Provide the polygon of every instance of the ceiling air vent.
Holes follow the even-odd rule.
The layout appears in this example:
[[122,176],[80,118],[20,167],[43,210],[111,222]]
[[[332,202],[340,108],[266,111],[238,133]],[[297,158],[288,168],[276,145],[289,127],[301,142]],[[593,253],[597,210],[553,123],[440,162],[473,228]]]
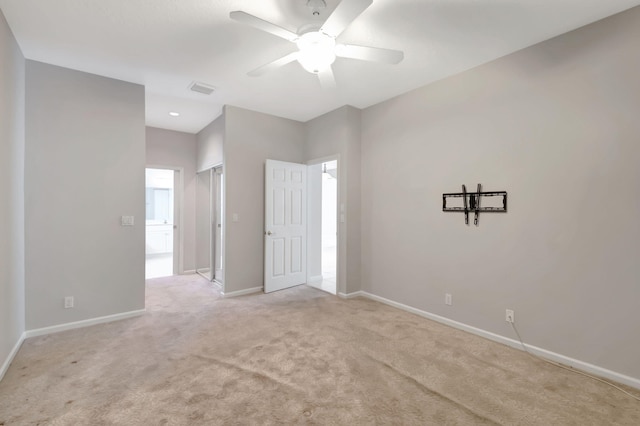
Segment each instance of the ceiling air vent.
[[190,90],[196,92],[201,93],[207,95],[209,95],[214,92],[215,88],[209,85],[203,83],[197,82],[193,82],[190,86]]

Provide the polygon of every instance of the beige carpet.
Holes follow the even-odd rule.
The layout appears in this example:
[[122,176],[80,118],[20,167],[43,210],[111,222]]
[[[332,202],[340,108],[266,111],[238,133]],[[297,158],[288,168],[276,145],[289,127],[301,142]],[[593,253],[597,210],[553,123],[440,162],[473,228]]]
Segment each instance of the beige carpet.
[[29,339],[24,344],[0,385],[0,425],[279,425],[284,424],[351,425],[470,425],[491,424],[514,425],[640,425],[640,403],[600,383],[541,362],[521,352],[366,299],[342,300],[323,292],[304,286],[267,295],[261,294],[222,300],[217,290],[196,275],[148,280],[146,316]]

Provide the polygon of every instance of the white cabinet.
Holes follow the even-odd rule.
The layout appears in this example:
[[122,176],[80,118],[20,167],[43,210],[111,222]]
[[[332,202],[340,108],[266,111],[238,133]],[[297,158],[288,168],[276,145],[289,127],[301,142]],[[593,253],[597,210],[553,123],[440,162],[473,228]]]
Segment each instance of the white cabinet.
[[173,251],[173,226],[170,224],[164,224],[152,225],[148,224],[146,227],[146,254],[156,254],[169,253]]

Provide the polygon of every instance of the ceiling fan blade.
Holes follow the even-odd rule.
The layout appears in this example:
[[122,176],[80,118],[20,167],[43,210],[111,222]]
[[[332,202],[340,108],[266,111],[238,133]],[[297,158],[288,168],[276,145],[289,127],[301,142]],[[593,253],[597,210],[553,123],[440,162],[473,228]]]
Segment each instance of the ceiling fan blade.
[[342,0],[335,9],[322,26],[320,31],[334,38],[339,36],[353,20],[354,20],[372,4],[373,0]]
[[248,75],[253,77],[260,76],[271,71],[287,64],[296,60],[297,60],[299,52],[297,51],[285,56],[272,62],[262,66],[248,73]]
[[244,12],[240,11],[232,11],[230,14],[230,18],[239,22],[253,26],[253,27],[272,34],[292,42],[295,42],[299,37],[297,34],[279,26]]
[[326,90],[335,89],[336,87],[336,83],[333,72],[330,65],[327,69],[317,74],[320,81],[321,87]]
[[402,51],[371,47],[352,45],[337,45],[335,51],[336,56],[344,58],[348,58],[374,62],[393,64],[397,64],[403,60],[404,54]]

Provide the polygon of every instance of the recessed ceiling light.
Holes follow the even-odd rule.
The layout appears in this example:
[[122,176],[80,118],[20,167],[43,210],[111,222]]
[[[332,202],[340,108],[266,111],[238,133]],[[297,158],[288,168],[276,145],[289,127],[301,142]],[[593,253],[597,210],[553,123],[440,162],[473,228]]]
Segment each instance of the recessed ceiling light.
[[168,113],[170,114],[169,115],[173,117],[177,117],[180,116],[180,113],[172,111]]

